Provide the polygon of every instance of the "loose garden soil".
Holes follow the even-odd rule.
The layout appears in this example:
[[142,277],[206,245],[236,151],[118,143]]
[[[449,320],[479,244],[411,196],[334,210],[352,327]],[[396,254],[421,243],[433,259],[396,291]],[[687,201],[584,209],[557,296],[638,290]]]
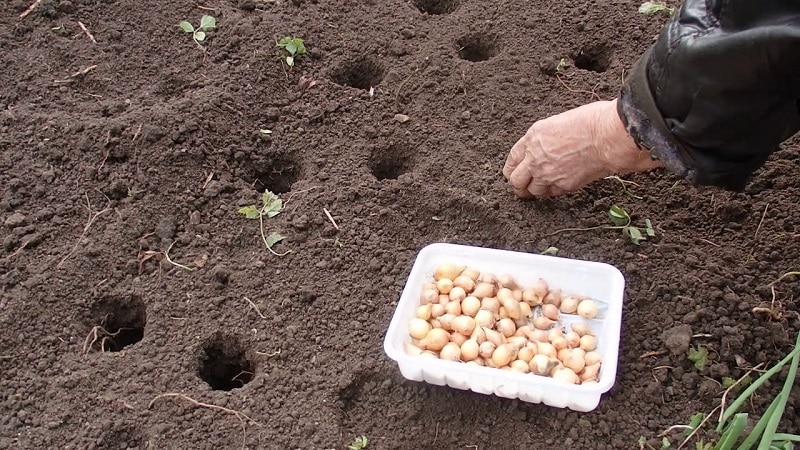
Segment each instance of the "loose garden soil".
[[[790,349],[798,330],[798,276],[770,286],[782,273],[800,268],[800,139],[785,143],[741,194],[690,187],[663,171],[631,177],[630,196],[616,180],[602,180],[571,196],[534,202],[515,199],[500,172],[508,150],[535,120],[594,100],[614,98],[626,71],[654,39],[667,17],[639,15],[636,1],[326,0],[225,1],[44,0],[22,19],[32,0],[9,0],[0,7],[0,344],[0,447],[95,449],[160,448],[344,449],[356,436],[367,435],[370,449],[638,449],[640,436],[660,447],[659,433],[721,403],[724,377],[741,378],[752,366],[775,363]],[[580,413],[404,380],[382,349],[383,337],[417,251],[432,242],[450,242],[538,253],[553,245],[561,256],[614,264],[627,278],[618,381],[593,413]],[[266,188],[286,201],[283,213],[267,221],[267,229],[287,236],[272,255],[262,244],[257,221],[245,219],[236,209],[255,202]],[[657,236],[635,247],[616,230],[553,233],[561,229],[608,224],[607,209],[615,203],[629,211],[638,225],[650,218]],[[291,71],[281,63],[275,41],[284,36],[302,36],[309,50]],[[182,19],[197,24],[202,14],[214,14],[218,25],[201,48],[177,26]],[[780,428],[800,433],[800,396],[795,390]],[[781,386],[779,377],[745,407],[758,416]],[[709,349],[709,363],[699,371],[687,357],[688,344]]]

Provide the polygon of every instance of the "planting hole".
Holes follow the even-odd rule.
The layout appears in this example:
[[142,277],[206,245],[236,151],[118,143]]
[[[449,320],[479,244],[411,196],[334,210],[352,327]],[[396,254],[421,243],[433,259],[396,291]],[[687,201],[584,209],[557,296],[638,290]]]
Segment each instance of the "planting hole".
[[90,351],[117,352],[142,340],[146,323],[146,307],[143,301],[138,296],[107,297],[97,302],[91,310],[92,321],[90,330],[84,344],[84,351],[88,353]]
[[461,37],[456,43],[458,50],[459,57],[467,61],[476,62],[485,61],[491,58],[497,54],[496,38],[480,33],[475,33]]
[[107,430],[102,437],[101,444],[95,448],[102,450],[137,449],[149,448],[149,443],[146,443],[141,434],[137,429],[131,426],[121,426],[112,428]]
[[384,74],[384,70],[381,64],[373,58],[367,57],[362,57],[355,60],[347,62],[336,69],[331,73],[331,78],[335,83],[343,86],[347,86],[359,89],[367,90],[378,85],[382,81]]
[[610,66],[613,53],[613,49],[609,46],[605,44],[601,44],[595,46],[585,47],[576,54],[573,57],[575,67],[580,69],[592,71],[600,73],[605,72]]
[[229,391],[243,386],[252,380],[254,376],[254,366],[248,358],[245,350],[237,338],[232,336],[217,332],[202,345],[199,356],[198,375],[204,381],[214,390]]
[[431,15],[438,15],[451,13],[456,10],[459,5],[459,0],[413,0],[414,5],[422,12]]
[[412,169],[414,164],[413,157],[413,151],[407,147],[396,144],[386,148],[375,149],[372,153],[369,165],[371,171],[375,178],[380,181],[390,179],[396,179],[401,175],[408,172]]
[[290,191],[293,184],[300,178],[301,172],[299,163],[293,158],[286,156],[276,156],[262,164],[255,164],[257,168],[253,173],[251,182],[255,190],[262,194],[267,189],[276,194],[282,194]]

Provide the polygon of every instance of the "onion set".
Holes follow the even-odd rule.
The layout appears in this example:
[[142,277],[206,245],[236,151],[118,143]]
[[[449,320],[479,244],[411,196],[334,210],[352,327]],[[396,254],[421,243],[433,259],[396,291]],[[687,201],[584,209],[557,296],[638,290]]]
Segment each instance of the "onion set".
[[[588,321],[598,320],[599,306],[596,301],[584,296],[566,292],[541,278],[526,287],[511,275],[487,273],[465,265],[446,263],[436,267],[432,277],[419,289],[420,300],[413,318],[408,321],[407,330],[412,342],[404,343],[405,353],[417,357],[432,358],[548,377],[570,384],[595,383],[599,380],[602,367],[602,357],[598,350],[599,339]],[[568,318],[570,325],[566,326],[562,321]]]

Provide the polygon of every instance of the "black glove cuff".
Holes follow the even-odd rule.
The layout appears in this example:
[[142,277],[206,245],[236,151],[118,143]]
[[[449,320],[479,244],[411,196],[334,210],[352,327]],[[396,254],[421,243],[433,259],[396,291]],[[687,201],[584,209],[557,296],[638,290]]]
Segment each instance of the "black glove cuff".
[[695,173],[690,155],[686,151],[680,142],[676,140],[663,119],[650,89],[647,74],[648,62],[653,51],[652,46],[639,59],[626,79],[621,91],[617,104],[618,113],[627,131],[638,145],[647,149],[653,158],[661,161],[667,169],[691,182],[695,182]]

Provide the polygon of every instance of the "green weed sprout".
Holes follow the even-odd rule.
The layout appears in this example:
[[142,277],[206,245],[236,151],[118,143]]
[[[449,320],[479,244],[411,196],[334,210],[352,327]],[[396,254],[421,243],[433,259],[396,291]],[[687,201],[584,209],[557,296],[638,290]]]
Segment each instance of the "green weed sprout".
[[248,219],[259,219],[261,237],[263,242],[268,250],[276,256],[283,256],[291,252],[278,253],[273,250],[273,246],[286,238],[283,235],[273,232],[268,235],[265,234],[264,218],[271,218],[277,216],[283,210],[283,202],[277,195],[266,189],[262,195],[262,206],[259,208],[254,205],[249,205],[241,208],[237,211]]
[[367,448],[368,441],[367,437],[362,435],[363,436],[357,437],[353,440],[353,441],[347,448],[347,450],[362,450]]
[[[608,214],[611,221],[617,227],[606,227],[610,229],[621,229],[623,234],[635,245],[639,245],[642,240],[647,240],[647,238],[638,227],[631,225],[631,219],[628,213],[622,208],[614,204],[609,210]],[[645,219],[645,225],[646,223],[645,231],[646,235],[650,237],[655,236],[655,232],[649,219]]]
[[284,37],[277,42],[277,46],[287,52],[289,55],[284,55],[280,58],[290,67],[293,67],[295,63],[296,58],[306,54],[306,48],[303,39],[299,38]]
[[202,48],[201,44],[205,41],[207,32],[216,29],[216,21],[215,17],[208,15],[202,15],[199,27],[195,28],[190,22],[184,20],[179,23],[179,27],[186,33],[192,33],[192,37],[196,44]]
[[612,229],[621,230],[624,236],[632,243],[636,245],[640,245],[641,241],[647,240],[647,237],[651,237],[655,236],[655,231],[650,220],[646,218],[645,222],[644,235],[639,227],[632,225],[632,221],[630,216],[625,209],[616,205],[612,205],[608,212],[609,218],[613,225],[602,225],[585,228],[570,228],[560,229],[546,236],[552,236],[563,232],[572,231],[587,231],[599,229]]
[[638,12],[647,15],[652,15],[660,13],[665,13],[670,16],[674,15],[675,9],[666,5],[666,3],[662,1],[646,1],[638,8]]

